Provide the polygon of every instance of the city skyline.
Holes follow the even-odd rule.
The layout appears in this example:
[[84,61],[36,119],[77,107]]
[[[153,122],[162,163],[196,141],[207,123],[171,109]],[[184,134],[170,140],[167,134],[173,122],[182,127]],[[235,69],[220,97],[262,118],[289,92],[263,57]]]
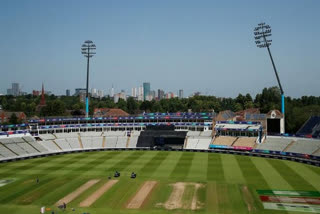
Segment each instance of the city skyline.
[[[146,81],[151,82],[154,90],[159,89],[176,92],[184,88],[184,95],[188,96],[197,91],[205,95],[213,95],[219,97],[236,97],[239,93],[244,94],[249,93],[254,96],[264,88],[277,85],[266,51],[256,48],[254,41],[253,29],[259,22],[264,21],[273,27],[273,43],[271,47],[286,96],[297,97],[305,95],[319,96],[320,66],[317,62],[320,43],[317,39],[320,35],[320,30],[314,27],[315,21],[320,19],[318,11],[320,5],[319,1],[270,1],[267,6],[261,1],[233,1],[226,3],[206,1],[197,2],[187,1],[178,1],[173,3],[169,1],[156,2],[140,1],[134,3],[129,1],[121,2],[113,1],[103,2],[93,1],[89,6],[82,1],[63,1],[47,2],[32,0],[27,2],[13,1],[1,1],[0,11],[2,15],[0,23],[3,30],[1,45],[5,51],[0,52],[1,63],[0,94],[4,94],[13,82],[20,83],[22,91],[30,92],[43,82],[47,89],[58,95],[64,95],[66,89],[84,88],[86,75],[85,61],[79,51],[79,46],[87,39],[91,39],[99,48],[96,55],[92,60],[90,75],[90,88],[109,89],[113,86],[119,91],[123,88],[129,95],[132,88]],[[91,16],[83,15],[86,9]]]

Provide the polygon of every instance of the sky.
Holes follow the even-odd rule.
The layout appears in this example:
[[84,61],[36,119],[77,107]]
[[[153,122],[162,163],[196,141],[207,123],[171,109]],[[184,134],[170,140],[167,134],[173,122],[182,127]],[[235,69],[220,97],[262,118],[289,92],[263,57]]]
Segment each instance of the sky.
[[320,29],[319,25],[320,15],[320,0],[273,0],[265,1],[253,0],[215,1],[163,0],[159,1],[119,0],[84,1],[80,0],[44,0],[0,0],[0,93],[5,94],[12,82],[19,82],[23,90],[30,93],[33,89],[40,90],[43,82],[46,89],[56,94],[65,94],[66,89],[70,89],[73,94],[75,88],[86,88],[86,59],[81,53],[81,46],[85,40],[92,40],[97,46],[96,54],[90,61],[90,71],[89,88],[103,89],[108,94],[113,84],[115,91],[125,90],[129,95],[132,87],[138,87],[144,82],[150,82],[152,90],[162,89],[176,93],[182,88],[186,97],[196,91],[206,95],[214,95],[220,97],[235,97],[240,93],[254,95],[261,92],[264,87],[278,86],[267,49],[255,47],[253,31],[259,22],[264,22],[272,27],[272,40],[271,50],[278,72],[286,96],[297,97],[305,95],[320,96]]

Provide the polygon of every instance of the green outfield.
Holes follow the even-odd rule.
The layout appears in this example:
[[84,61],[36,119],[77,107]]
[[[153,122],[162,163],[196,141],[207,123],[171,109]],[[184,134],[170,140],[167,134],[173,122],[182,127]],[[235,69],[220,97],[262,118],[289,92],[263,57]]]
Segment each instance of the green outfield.
[[[294,162],[253,157],[221,154],[192,152],[134,151],[104,151],[100,152],[77,153],[40,158],[0,164],[0,213],[19,214],[28,214],[39,213],[42,206],[49,208],[56,213],[73,213],[78,214],[86,212],[91,214],[132,213],[240,213],[302,213],[300,212],[268,210],[264,208],[256,190],[281,190],[320,191],[320,168]],[[63,212],[55,205],[60,199],[67,200],[63,197],[69,197],[70,201],[67,205],[67,209]],[[108,176],[112,176],[116,169],[122,174],[116,181],[108,186]],[[81,206],[89,200],[89,196],[96,199],[88,206]],[[136,179],[129,179],[132,170],[138,174]],[[86,186],[88,181],[92,181],[91,186]],[[41,182],[36,183],[37,176]]]

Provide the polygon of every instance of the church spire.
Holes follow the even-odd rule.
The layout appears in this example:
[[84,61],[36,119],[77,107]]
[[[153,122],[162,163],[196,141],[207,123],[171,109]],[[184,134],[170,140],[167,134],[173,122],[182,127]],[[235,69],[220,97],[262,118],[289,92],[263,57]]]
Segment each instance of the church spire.
[[41,98],[40,105],[43,106],[47,103],[45,102],[44,89],[44,85],[42,82],[42,89]]

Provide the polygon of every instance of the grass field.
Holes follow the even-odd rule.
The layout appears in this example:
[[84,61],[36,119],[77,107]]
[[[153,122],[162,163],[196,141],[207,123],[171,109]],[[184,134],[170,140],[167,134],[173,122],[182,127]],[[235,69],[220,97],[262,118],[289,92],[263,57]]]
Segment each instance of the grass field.
[[[102,152],[76,153],[0,164],[0,180],[10,179],[12,182],[0,187],[0,213],[21,214],[28,214],[39,213],[41,206],[45,206],[61,213],[55,205],[58,201],[89,181],[95,179],[99,181],[83,191],[68,204],[67,209],[64,213],[82,213],[87,212],[91,214],[126,213],[232,213],[300,213],[283,211],[265,210],[262,205],[256,190],[299,190],[320,191],[320,168],[293,162],[253,157],[208,153],[184,152],[143,151],[104,151]],[[127,209],[128,204],[146,181],[156,181],[152,187],[146,186],[150,190],[139,209]],[[120,179],[112,185],[104,187],[103,193],[101,189],[108,181],[108,176],[113,174],[116,169],[121,173]],[[79,204],[98,191],[102,194],[88,207],[80,207]],[[181,206],[175,209],[167,209],[177,204],[169,204],[168,200],[173,192],[178,196],[174,197]],[[138,174],[136,179],[129,179],[132,170]],[[181,191],[177,184],[185,184],[182,195],[178,201]],[[192,202],[196,206],[196,210],[191,210]],[[37,185],[36,181],[37,177],[41,180]],[[70,211],[73,207],[77,211]]]

